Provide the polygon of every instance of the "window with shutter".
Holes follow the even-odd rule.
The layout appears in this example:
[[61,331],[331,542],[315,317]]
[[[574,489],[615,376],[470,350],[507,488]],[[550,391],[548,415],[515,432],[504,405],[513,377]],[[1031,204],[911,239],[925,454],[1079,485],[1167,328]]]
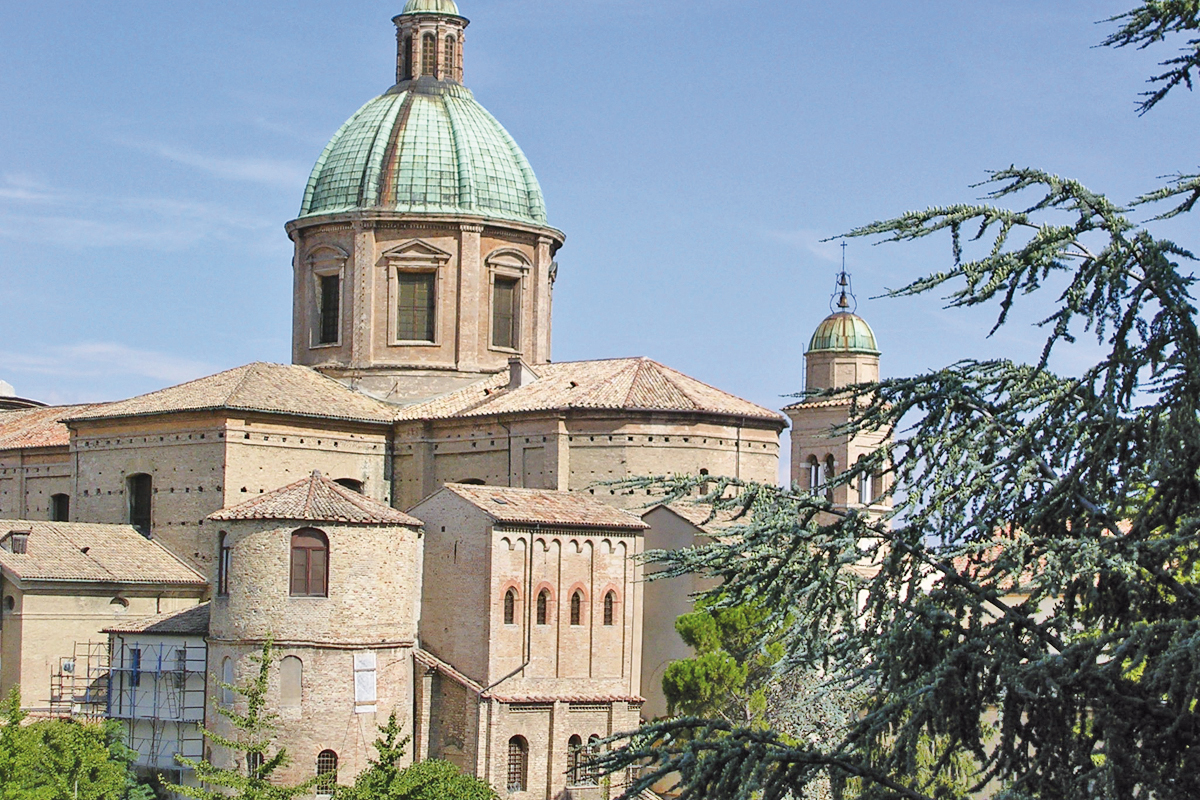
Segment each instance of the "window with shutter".
[[328,541],[324,534],[314,528],[295,532],[292,536],[291,549],[291,569],[290,592],[291,596],[312,597],[328,597],[327,577],[328,573]]
[[320,298],[318,344],[325,345],[338,343],[340,339],[341,283],[340,275],[323,275],[318,277],[320,282]]
[[497,277],[494,282],[493,293],[492,346],[500,348],[518,350],[519,336],[519,279]]
[[415,273],[401,272],[398,276],[398,315],[397,338],[401,341],[435,342],[436,302],[435,282],[437,276],[433,273]]

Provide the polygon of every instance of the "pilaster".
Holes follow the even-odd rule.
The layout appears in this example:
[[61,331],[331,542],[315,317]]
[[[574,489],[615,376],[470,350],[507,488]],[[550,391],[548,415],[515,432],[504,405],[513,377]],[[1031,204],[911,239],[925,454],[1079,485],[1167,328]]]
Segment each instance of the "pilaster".
[[491,321],[487,319],[488,304],[487,299],[487,277],[483,271],[481,235],[483,231],[482,224],[464,223],[460,227],[458,270],[458,305],[456,361],[456,368],[463,371],[478,371],[482,369],[483,358],[486,353],[488,333]]

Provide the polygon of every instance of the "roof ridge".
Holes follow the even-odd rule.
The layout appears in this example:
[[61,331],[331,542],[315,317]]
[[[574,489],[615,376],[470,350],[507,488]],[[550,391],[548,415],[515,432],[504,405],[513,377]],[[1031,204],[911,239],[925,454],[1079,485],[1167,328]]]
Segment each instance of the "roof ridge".
[[226,395],[222,404],[228,406],[232,404],[235,396],[240,392],[252,375],[256,378],[259,374],[258,369],[264,362],[252,362],[252,363],[236,369],[242,369],[243,371],[235,386]]

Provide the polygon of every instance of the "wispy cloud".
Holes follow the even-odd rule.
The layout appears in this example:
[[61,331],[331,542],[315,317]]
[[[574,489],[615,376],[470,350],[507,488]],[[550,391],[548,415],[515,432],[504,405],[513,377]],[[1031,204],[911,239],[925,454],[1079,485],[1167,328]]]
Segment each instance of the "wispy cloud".
[[161,143],[126,141],[122,143],[181,165],[193,168],[222,179],[268,185],[291,189],[298,189],[303,187],[309,173],[308,169],[302,164],[270,158],[232,158],[201,153],[193,150]]
[[[82,378],[125,376],[152,380],[166,384],[182,383],[215,372],[213,366],[204,362],[169,353],[133,348],[119,343],[107,342],[81,342],[68,345],[44,347],[41,351],[16,353],[0,351],[0,360],[6,373],[17,376],[24,374],[50,375],[75,381]],[[19,381],[6,378],[14,384]]]
[[274,233],[278,224],[216,204],[157,197],[109,196],[62,192],[21,176],[5,175],[0,178],[0,237],[16,241],[56,242],[56,246],[74,250],[121,246],[163,251],[180,251],[207,239],[228,241],[249,234],[265,236]]

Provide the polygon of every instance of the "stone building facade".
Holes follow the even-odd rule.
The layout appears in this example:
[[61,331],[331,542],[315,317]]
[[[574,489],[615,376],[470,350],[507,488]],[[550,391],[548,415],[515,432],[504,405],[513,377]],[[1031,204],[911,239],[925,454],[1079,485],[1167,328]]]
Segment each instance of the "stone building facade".
[[[184,631],[206,639],[208,703],[237,703],[220,685],[247,677],[264,639],[274,638],[281,660],[272,673],[271,700],[281,717],[280,742],[294,757],[285,779],[349,783],[368,761],[376,727],[393,711],[412,734],[414,758],[442,757],[522,799],[600,796],[601,786],[579,763],[595,740],[636,727],[644,711],[643,686],[663,665],[642,631],[669,631],[693,587],[647,592],[636,557],[645,547],[647,524],[636,516],[651,499],[616,483],[645,475],[721,475],[775,483],[785,417],[642,357],[556,364],[551,357],[552,299],[564,234],[549,225],[538,181],[520,148],[463,84],[466,21],[453,0],[409,0],[397,24],[397,83],[359,110],[333,138],[313,169],[298,218],[285,226],[294,246],[292,365],[256,363],[120,402],[45,409],[27,401],[0,402],[0,518],[14,517],[11,527],[87,524],[90,552],[164,559],[135,573],[37,583],[29,553],[0,552],[5,608],[0,623],[0,693],[20,682],[26,707],[50,709],[56,666],[76,642],[136,634],[139,649],[189,607],[209,600],[206,628]],[[794,478],[811,458],[841,470],[871,443],[829,440],[828,425],[845,418],[846,408],[833,402],[792,405]],[[840,385],[879,374],[875,343],[819,331],[808,356],[811,388]],[[65,621],[58,638],[29,632],[51,618]],[[856,317],[826,321],[825,327],[870,328]],[[662,540],[683,542],[694,534],[681,528]],[[129,602],[119,613],[107,605],[117,596]],[[207,725],[224,724],[209,708]]]

